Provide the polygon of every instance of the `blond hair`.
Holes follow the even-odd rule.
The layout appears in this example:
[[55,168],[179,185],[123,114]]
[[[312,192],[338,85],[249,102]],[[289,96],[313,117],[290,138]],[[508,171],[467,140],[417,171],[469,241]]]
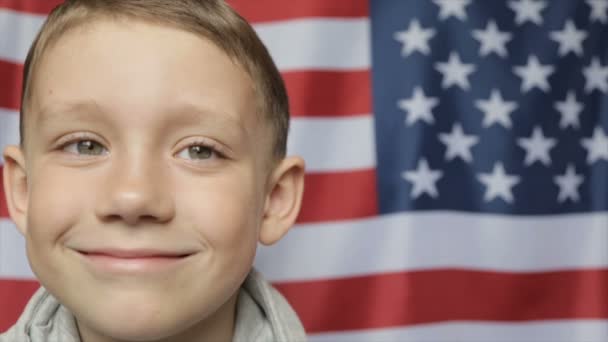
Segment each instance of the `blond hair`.
[[246,71],[252,81],[258,102],[257,107],[259,114],[270,122],[275,135],[273,153],[274,158],[282,158],[285,154],[289,120],[289,104],[284,83],[269,53],[253,29],[244,19],[222,0],[68,0],[52,10],[29,50],[24,66],[22,95],[21,100],[20,141],[24,144],[24,122],[31,94],[37,65],[47,49],[69,30],[86,24],[97,18],[122,18],[142,20],[151,23],[165,25],[196,34],[210,40]]

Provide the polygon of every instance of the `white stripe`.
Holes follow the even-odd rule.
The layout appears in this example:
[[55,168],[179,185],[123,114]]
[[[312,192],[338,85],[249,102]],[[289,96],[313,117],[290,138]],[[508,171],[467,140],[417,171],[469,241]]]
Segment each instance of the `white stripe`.
[[464,322],[429,324],[398,328],[375,329],[362,331],[319,334],[309,336],[309,342],[338,342],[377,341],[388,342],[392,341],[399,342],[553,342],[608,342],[608,320],[557,320],[555,321],[521,322],[514,323],[474,322]]
[[291,123],[291,127],[288,142],[288,153],[300,155],[305,159],[307,172],[314,172],[335,171],[374,168],[376,164],[375,155],[375,144],[373,120],[372,114],[341,118],[294,118]]
[[25,60],[29,48],[46,17],[18,12],[5,9],[0,9],[0,59],[15,63],[22,64]]
[[[344,19],[322,19],[315,18],[291,20],[271,23],[262,23],[254,25],[255,30],[266,45],[281,71],[308,69],[367,69],[371,66],[370,37],[370,26],[368,18]],[[17,63],[23,63],[29,48],[46,17],[42,16],[0,9],[0,59],[6,60]]]
[[[0,153],[6,145],[19,143],[19,116],[18,112],[11,110],[0,108]],[[4,164],[4,162],[1,152],[0,155],[0,164]]]
[[[267,247],[260,246],[256,260],[256,266],[271,281],[307,280],[421,269],[456,268],[521,272],[529,272],[579,268],[608,268],[608,213],[550,216],[538,218],[442,212],[389,215],[365,220],[297,226],[275,246]],[[0,218],[0,276],[28,276],[32,273],[27,266],[22,238],[10,220]]]
[[273,281],[307,280],[372,274],[376,273],[445,268],[523,272],[544,271],[588,267],[608,267],[608,213],[546,216],[542,217],[512,216],[434,211],[388,215],[363,220],[295,226],[276,246],[259,248],[255,263],[266,277]]
[[346,19],[301,19],[284,21],[272,23],[262,23],[253,25],[256,31],[269,50],[276,64],[281,71],[309,69],[367,69],[371,67],[370,36],[370,26],[368,18]]
[[22,279],[28,279],[35,278],[29,266],[25,251],[25,240],[11,220],[5,219],[0,219],[0,278],[2,277]]
[[[359,275],[387,272],[454,267],[470,269],[527,272],[589,267],[594,268],[608,268],[608,214],[564,215],[538,218],[431,212],[419,214],[399,214],[358,221],[319,224],[295,227],[277,246],[260,247],[255,264],[269,280],[284,281]],[[25,258],[22,239],[11,221],[0,218],[0,276],[19,277],[32,275]]]
[[[372,168],[376,166],[375,154],[373,118],[370,114],[344,118],[296,118],[292,120],[287,153],[300,155],[305,159],[307,172],[334,171]],[[19,115],[16,111],[0,108],[0,147],[2,148],[8,144],[19,144]]]

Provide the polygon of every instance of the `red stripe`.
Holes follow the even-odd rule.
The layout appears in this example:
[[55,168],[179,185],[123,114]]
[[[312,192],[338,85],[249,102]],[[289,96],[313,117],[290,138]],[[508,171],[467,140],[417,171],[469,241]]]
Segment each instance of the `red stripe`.
[[35,291],[39,288],[39,282],[28,280],[14,280],[0,279],[0,301],[1,305],[0,314],[0,332],[6,331],[10,326],[14,325],[24,308],[27,302]]
[[3,166],[0,166],[0,218],[8,218],[9,216],[7,207],[5,194],[4,190],[3,175]]
[[0,60],[0,81],[2,85],[0,93],[0,107],[17,110],[20,106],[20,99],[22,80],[23,66],[21,65]]
[[364,17],[369,16],[368,0],[362,0],[339,1],[317,0],[293,1],[275,0],[228,0],[228,3],[250,22],[264,22],[278,20],[284,20],[309,17],[345,17],[349,18]]
[[[298,219],[298,223],[307,223],[369,217],[378,214],[376,195],[376,175],[374,170],[358,171],[333,173],[307,174],[305,178],[305,189],[302,206]],[[0,173],[0,218],[8,218],[8,213],[2,180],[2,174]],[[2,171],[2,166],[0,166],[0,172]]]
[[[306,223],[368,217],[378,215],[375,170],[358,171],[333,173],[307,174],[305,178],[305,189],[301,211],[298,219],[298,223]],[[8,218],[8,213],[2,180],[2,166],[0,166],[0,218]]]
[[291,112],[293,116],[339,116],[365,114],[371,114],[371,83],[369,69],[360,71],[339,72],[323,71],[308,71],[286,72],[282,74],[290,97]]
[[[368,17],[369,11],[367,0],[334,1],[320,0],[292,1],[275,0],[227,0],[242,16],[251,22],[263,22],[277,20],[282,20],[311,17],[344,17],[349,18]],[[5,8],[17,11],[45,15],[58,5],[64,1],[60,0],[0,0],[0,8]]]
[[49,13],[55,7],[59,4],[63,2],[62,0],[0,0],[0,8],[4,8],[22,12],[45,15]]
[[[442,270],[410,272],[320,281],[275,284],[298,313],[309,333],[388,327],[461,320],[480,321],[505,321],[509,322],[557,319],[608,319],[608,306],[604,305],[608,300],[608,269],[600,269],[523,274],[467,271],[461,270]],[[4,331],[15,322],[31,295],[40,286],[34,281],[0,280],[0,302],[2,306],[0,313],[0,331]]]
[[[336,1],[314,0],[286,2],[282,0],[227,0],[238,12],[252,22],[263,22],[268,21],[320,16],[327,17],[365,17],[369,15],[367,0]],[[4,8],[29,13],[46,15],[59,4],[63,2],[62,0],[0,0],[0,8]]]
[[[310,17],[367,17],[369,14],[367,0],[334,1],[320,0],[292,1],[276,0],[227,0],[233,7],[250,22],[263,22],[277,20],[283,20]],[[58,0],[0,0],[0,8],[4,8],[28,13],[46,15],[54,8],[64,1]]]
[[[290,98],[291,111],[293,116],[343,116],[365,114],[371,113],[371,87],[369,70],[360,71],[342,72],[318,71],[285,72],[283,75]],[[0,60],[0,79],[5,84],[12,84],[13,86],[4,88],[0,95],[0,107],[8,108],[17,110],[20,105],[20,98],[22,79],[23,65]]]
[[[349,18],[362,17],[367,17],[369,13],[367,0],[334,1],[320,0],[292,1],[276,0],[227,0],[238,12],[251,22],[265,22],[269,21],[311,17],[345,17]],[[59,4],[63,2],[62,0],[0,0],[0,8],[4,8],[27,13],[46,15]]]
[[607,319],[608,313],[608,269],[596,269],[538,273],[503,273],[457,270],[443,270],[421,271],[379,275],[342,279],[275,284],[292,305],[302,320],[308,333],[388,327],[461,320],[484,321],[519,321],[561,319]]
[[302,206],[298,221],[300,223],[341,220],[374,216],[378,214],[376,183],[376,174],[375,169],[359,171],[305,174],[305,187]]

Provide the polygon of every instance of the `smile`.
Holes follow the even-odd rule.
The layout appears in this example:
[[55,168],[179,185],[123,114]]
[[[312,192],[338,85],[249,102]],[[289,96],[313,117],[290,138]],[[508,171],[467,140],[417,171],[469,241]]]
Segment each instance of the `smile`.
[[87,265],[98,272],[116,274],[160,273],[171,271],[183,264],[184,262],[193,253],[183,253],[169,252],[150,250],[97,250],[93,251],[77,251],[84,260]]

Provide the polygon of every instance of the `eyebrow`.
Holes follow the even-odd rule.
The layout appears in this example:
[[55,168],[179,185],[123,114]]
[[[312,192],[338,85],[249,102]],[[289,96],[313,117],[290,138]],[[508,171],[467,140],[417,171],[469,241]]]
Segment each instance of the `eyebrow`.
[[47,122],[56,120],[61,121],[89,121],[95,118],[91,115],[92,113],[99,114],[104,112],[103,108],[94,100],[87,100],[89,101],[60,103],[52,105],[43,105],[38,116],[39,123],[44,126]]
[[[247,135],[249,133],[242,121],[238,119],[238,115],[218,110],[208,108],[188,102],[184,102],[170,107],[164,112],[168,112],[170,116],[166,121],[165,125],[179,127],[197,125],[204,126],[211,125],[230,130],[236,127],[240,133]],[[57,103],[52,105],[44,105],[40,111],[38,118],[40,124],[43,126],[51,121],[95,121],[98,116],[108,111],[92,99],[87,101]]]
[[233,114],[219,110],[213,109],[187,102],[185,102],[178,105],[170,107],[168,111],[173,117],[169,121],[171,125],[179,126],[198,125],[206,125],[213,124],[214,126],[228,129],[237,128],[241,134],[249,134],[242,120],[239,119],[238,114]]

